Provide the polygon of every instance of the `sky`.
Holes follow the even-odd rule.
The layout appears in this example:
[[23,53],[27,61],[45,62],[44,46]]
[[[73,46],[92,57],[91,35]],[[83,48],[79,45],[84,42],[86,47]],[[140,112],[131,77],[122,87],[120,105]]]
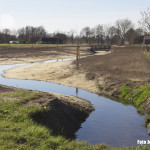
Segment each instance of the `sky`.
[[0,30],[6,28],[10,28],[11,30],[16,29],[23,27],[27,25],[36,26],[36,27],[41,25],[44,26],[47,31],[51,33],[59,31],[64,32],[68,32],[72,30],[79,32],[82,28],[86,26],[93,27],[99,24],[113,25],[114,22],[119,19],[123,19],[127,18],[133,20],[134,23],[136,23],[140,20],[141,16],[140,12],[146,11],[150,6],[150,0],[12,0],[0,0]]

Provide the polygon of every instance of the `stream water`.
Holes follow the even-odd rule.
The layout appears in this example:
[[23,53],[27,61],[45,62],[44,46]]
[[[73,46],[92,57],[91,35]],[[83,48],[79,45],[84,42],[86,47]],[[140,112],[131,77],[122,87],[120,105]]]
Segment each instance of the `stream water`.
[[123,104],[108,98],[105,98],[96,94],[88,92],[84,90],[53,83],[42,81],[29,80],[11,79],[5,78],[1,75],[7,70],[13,68],[17,66],[27,65],[61,61],[70,60],[75,59],[73,58],[68,58],[66,59],[52,60],[40,62],[30,63],[19,64],[7,65],[1,65],[0,68],[0,84],[10,86],[32,90],[62,94],[67,95],[71,95],[76,96],[80,98],[85,99],[91,102],[94,106],[95,110],[87,119],[81,126],[81,127],[76,133],[76,140],[82,140],[86,141],[91,144],[105,143],[115,147],[124,146],[136,146],[137,142],[137,140],[149,140],[150,138],[147,133],[147,129],[144,126],[144,120],[145,116],[142,116],[138,114],[136,108],[132,106],[128,105],[129,106],[123,105]]

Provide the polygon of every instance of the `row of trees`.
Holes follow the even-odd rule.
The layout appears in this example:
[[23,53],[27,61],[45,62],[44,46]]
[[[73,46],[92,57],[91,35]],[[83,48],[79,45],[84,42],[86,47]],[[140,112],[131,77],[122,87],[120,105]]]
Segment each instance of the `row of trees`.
[[117,20],[113,26],[103,25],[97,25],[96,27],[92,28],[86,27],[81,30],[81,38],[82,42],[89,43],[102,43],[107,42],[114,44],[123,44],[124,42],[133,43],[141,43],[143,38],[142,37],[146,34],[148,34],[144,29],[140,28],[134,28],[134,25],[131,20],[127,19],[120,19],[122,20]]
[[83,43],[91,44],[98,43],[98,44],[103,43],[120,44],[124,44],[125,42],[132,43],[142,43],[143,41],[143,37],[144,35],[148,35],[150,32],[150,11],[148,8],[147,11],[141,12],[141,20],[139,20],[140,27],[135,27],[135,26],[131,20],[127,19],[122,19],[118,20],[113,24],[115,25],[106,25],[100,24],[92,28],[88,27],[88,26],[83,28],[80,32],[80,34],[77,34],[74,29],[67,33],[59,32],[52,33],[48,33],[43,26],[36,27],[28,26],[21,28],[16,31],[14,30],[12,31],[8,29],[4,29],[4,30],[0,32],[0,43],[9,43],[9,41],[13,41],[16,40],[21,42],[22,43],[36,43],[42,39],[44,37],[55,37],[60,38],[62,39],[64,43],[71,43],[73,44],[78,42]]

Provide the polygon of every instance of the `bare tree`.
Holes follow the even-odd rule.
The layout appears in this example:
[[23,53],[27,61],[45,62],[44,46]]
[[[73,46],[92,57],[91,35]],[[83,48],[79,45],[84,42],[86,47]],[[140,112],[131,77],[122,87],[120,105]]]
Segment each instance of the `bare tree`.
[[103,25],[100,25],[100,24],[96,26],[96,37],[99,45],[101,42],[102,44],[104,32],[103,29]]
[[144,28],[145,26],[145,28],[149,33],[150,31],[150,10],[149,7],[146,11],[142,12],[141,13],[142,18],[141,19],[139,22]]
[[91,30],[90,27],[85,27],[81,30],[80,35],[82,38],[85,38],[85,42],[88,43],[89,43],[89,39],[91,34]]
[[127,41],[131,44],[133,44],[134,43],[137,36],[137,35],[136,31],[132,28],[131,28],[126,32],[125,36]]
[[91,28],[91,40],[90,38],[91,43],[95,44],[96,42],[96,28]]
[[116,33],[116,28],[114,26],[110,26],[112,27],[109,27],[108,32],[108,34],[111,40],[115,35]]
[[74,44],[74,40],[75,30],[73,28],[72,30],[70,30],[69,34],[68,32],[70,39],[71,43]]
[[3,29],[3,35],[4,33],[3,38],[4,43],[8,43],[10,39],[10,33],[11,33],[10,29]]
[[133,24],[131,20],[127,19],[121,19],[116,21],[116,26],[118,31],[117,32],[118,34],[122,39],[123,44],[125,40],[125,35],[127,31],[131,28],[133,28],[134,25]]
[[41,40],[41,38],[46,36],[47,32],[46,34],[46,31],[43,26],[35,27],[29,26],[25,26],[27,27],[20,28],[18,31],[18,39],[24,43],[29,43],[27,42],[31,43],[35,43],[40,40]]

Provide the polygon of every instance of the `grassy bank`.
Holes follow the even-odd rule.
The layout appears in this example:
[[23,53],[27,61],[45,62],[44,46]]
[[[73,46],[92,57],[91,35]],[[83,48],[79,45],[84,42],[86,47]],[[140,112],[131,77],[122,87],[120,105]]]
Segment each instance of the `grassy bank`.
[[[26,102],[29,102],[32,98],[32,100],[37,98],[37,97],[36,93],[30,92],[30,93],[23,91],[19,91],[21,92],[14,92],[10,94],[9,93],[1,94],[0,97],[0,148],[1,150],[10,149],[24,150],[31,149],[38,149],[42,150],[49,149],[55,150],[53,149],[66,150],[96,150],[100,149],[107,150],[114,150],[118,149],[125,150],[131,149],[135,150],[137,149],[139,150],[144,149],[144,150],[148,149],[148,147],[128,148],[113,148],[103,144],[93,146],[88,144],[84,142],[80,142],[68,140],[66,139],[62,136],[56,136],[52,134],[52,130],[35,122],[31,117],[35,114],[41,113],[46,114],[52,108],[48,107],[43,107],[32,105]],[[41,116],[36,116],[40,119]]]
[[127,84],[124,84],[120,90],[118,91],[121,92],[120,98],[123,103],[129,104],[133,104],[138,110],[138,112],[140,112],[142,114],[146,114],[146,118],[145,123],[147,124],[145,124],[146,126],[149,121],[150,123],[150,114],[147,114],[147,112],[145,112],[145,109],[144,104],[146,101],[150,96],[150,85],[148,84],[135,86],[131,86]]
[[[52,108],[44,106],[46,107],[35,106],[30,104],[26,104],[32,99],[36,99],[36,93],[30,93],[23,91],[19,91],[21,92],[16,92],[9,94],[10,93],[1,94],[0,97],[0,149],[32,149],[44,149],[42,150],[49,149],[91,149],[104,148],[108,146],[103,145],[97,146],[87,145],[86,143],[82,142],[78,142],[70,141],[61,136],[57,136],[53,135],[51,130],[33,121],[32,116],[35,114],[45,114]],[[41,116],[36,116],[40,119]]]

